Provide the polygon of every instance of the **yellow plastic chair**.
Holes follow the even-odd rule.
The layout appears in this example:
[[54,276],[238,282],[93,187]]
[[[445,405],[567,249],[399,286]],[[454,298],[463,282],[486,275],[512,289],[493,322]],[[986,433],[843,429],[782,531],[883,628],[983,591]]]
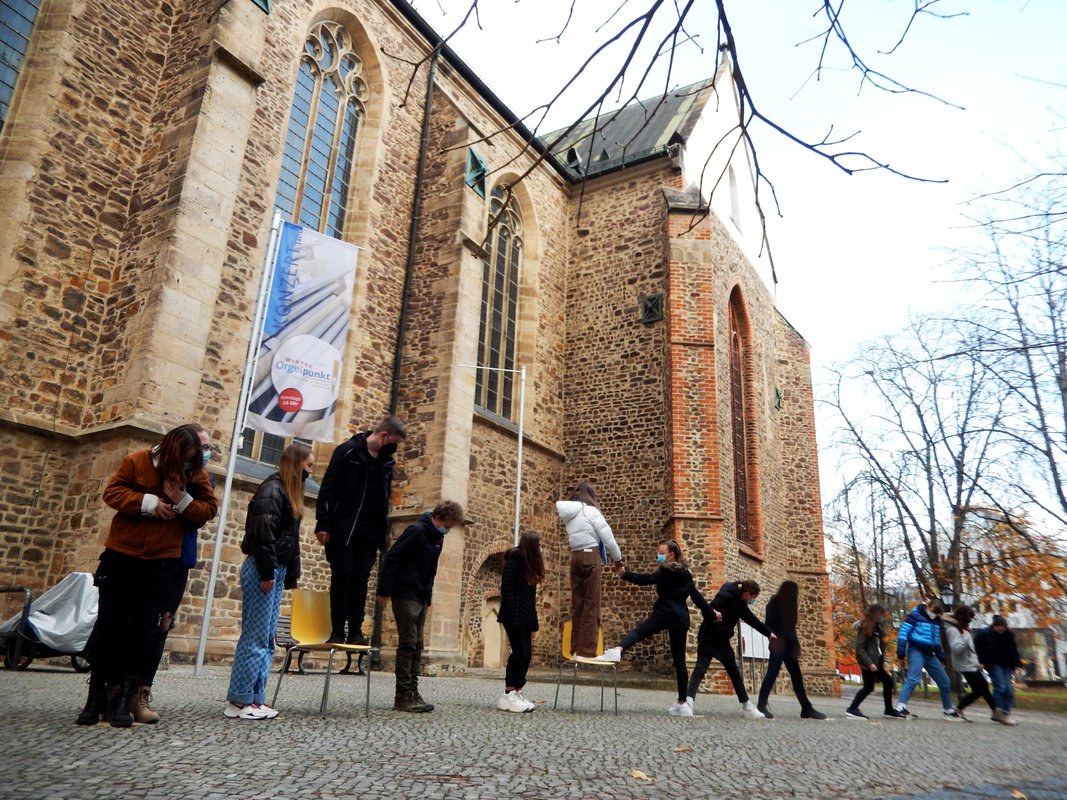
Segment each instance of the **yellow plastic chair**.
[[[595,661],[574,656],[571,650],[572,621],[568,620],[564,624],[562,637],[561,658],[558,671],[556,692],[553,709],[557,707],[563,667],[568,663],[572,668],[572,689],[570,711],[574,712],[575,692],[578,666],[586,666],[600,670],[601,682],[600,712],[604,711],[605,669],[611,670],[613,680],[614,702],[615,715],[618,712],[617,662]],[[602,630],[598,630],[597,654],[601,655],[604,651]]]
[[[298,589],[293,591],[293,603],[291,621],[291,635],[293,642],[286,650],[286,658],[280,673],[272,704],[276,706],[281,684],[295,653],[329,652],[324,689],[320,705],[320,715],[326,716],[333,660],[335,652],[364,655],[372,651],[372,646],[326,642],[331,632],[330,605],[329,592]],[[371,670],[369,664],[365,670],[366,684],[365,713],[369,717],[370,685]]]

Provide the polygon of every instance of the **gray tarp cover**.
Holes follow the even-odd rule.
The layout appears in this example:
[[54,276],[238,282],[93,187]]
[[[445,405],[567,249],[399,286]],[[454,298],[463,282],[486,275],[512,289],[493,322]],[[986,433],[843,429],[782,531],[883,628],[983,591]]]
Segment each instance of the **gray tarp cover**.
[[[41,643],[61,653],[78,654],[84,649],[97,618],[98,592],[91,573],[73,573],[32,601],[29,623]],[[21,614],[17,614],[0,625],[0,637],[9,637],[16,631]]]

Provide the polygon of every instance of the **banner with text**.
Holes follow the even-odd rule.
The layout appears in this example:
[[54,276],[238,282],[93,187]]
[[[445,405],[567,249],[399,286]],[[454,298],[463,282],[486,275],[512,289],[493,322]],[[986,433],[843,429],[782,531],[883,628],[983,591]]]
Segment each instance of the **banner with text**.
[[329,441],[334,438],[334,415],[339,392],[344,348],[347,336],[357,264],[358,247],[286,221],[280,231],[278,253],[246,423],[247,427],[275,435]]

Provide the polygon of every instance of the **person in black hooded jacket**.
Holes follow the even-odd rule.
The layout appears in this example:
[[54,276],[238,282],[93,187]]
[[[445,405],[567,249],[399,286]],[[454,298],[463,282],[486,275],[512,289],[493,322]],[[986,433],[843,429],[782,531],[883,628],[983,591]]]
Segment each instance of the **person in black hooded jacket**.
[[505,675],[505,693],[497,702],[497,710],[520,713],[533,711],[536,706],[522,695],[532,655],[532,636],[539,628],[536,605],[537,585],[543,581],[545,572],[540,543],[540,535],[536,532],[528,531],[523,533],[517,546],[506,553],[501,580],[501,598],[498,620],[503,626],[511,648]]
[[407,437],[406,426],[398,417],[391,415],[382,419],[373,432],[367,431],[355,435],[334,450],[322,480],[316,507],[316,537],[323,546],[330,566],[331,634],[328,641],[354,644],[367,644],[368,640],[362,631],[370,575],[378,553],[385,550],[389,534],[388,515],[395,453],[399,442]]
[[784,662],[790,677],[794,693],[801,704],[801,718],[824,720],[827,716],[814,708],[806,693],[800,666],[801,648],[797,634],[799,586],[795,581],[787,580],[782,583],[777,592],[768,602],[765,612],[765,621],[768,628],[777,636],[771,643],[767,671],[761,686],[756,708],[768,719],[774,718],[768,707],[769,696]]
[[685,647],[687,634],[690,626],[690,617],[686,601],[690,599],[707,614],[714,614],[706,600],[696,587],[683,558],[680,545],[675,540],[667,540],[658,547],[657,560],[661,566],[652,574],[632,572],[618,563],[615,572],[624,580],[639,585],[656,585],[657,597],[651,614],[625,637],[618,646],[609,649],[595,660],[619,662],[624,652],[637,643],[661,631],[667,630],[677,681],[678,701],[667,709],[672,716],[692,716],[692,705],[687,703],[685,694],[688,676]]
[[733,652],[731,641],[739,620],[744,620],[748,625],[774,641],[778,637],[751,612],[749,606],[760,593],[760,586],[754,579],[724,583],[708,607],[715,612],[714,616],[706,610],[698,634],[697,660],[688,686],[687,701],[692,708],[700,685],[713,657],[721,662],[730,679],[745,716],[751,718],[764,718],[763,714],[751,703]]
[[249,503],[241,549],[247,556],[240,570],[242,593],[242,631],[235,651],[224,713],[226,717],[247,720],[272,719],[279,713],[265,704],[265,692],[273,655],[273,639],[278,621],[282,590],[296,588],[301,573],[299,531],[303,510],[303,485],[314,466],[314,454],[306,444],[296,442],[287,447],[280,458],[278,470],[261,483]]

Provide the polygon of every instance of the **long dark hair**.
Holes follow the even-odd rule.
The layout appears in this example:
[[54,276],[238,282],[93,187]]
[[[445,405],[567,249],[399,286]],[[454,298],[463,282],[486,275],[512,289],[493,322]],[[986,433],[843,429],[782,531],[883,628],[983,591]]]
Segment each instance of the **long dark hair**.
[[867,609],[863,618],[860,624],[860,628],[867,637],[873,635],[875,625],[879,622],[881,617],[886,611],[885,607],[880,604],[871,604]]
[[799,588],[797,583],[791,580],[787,580],[782,582],[771,601],[777,603],[781,622],[786,628],[795,629],[798,619],[798,610]]
[[304,508],[304,492],[303,465],[312,451],[306,443],[294,442],[286,447],[279,460],[278,469],[286,495],[292,509],[292,517],[297,520],[302,519]]
[[675,557],[676,562],[684,564],[684,558],[680,544],[675,539],[669,539],[662,542],[663,546],[667,547],[668,551],[672,553]]
[[594,488],[588,480],[583,480],[578,483],[573,492],[570,499],[573,501],[578,501],[599,509]]
[[158,459],[157,469],[164,481],[170,479],[184,486],[187,479],[185,467],[187,461],[186,452],[190,449],[194,449],[196,454],[194,466],[188,471],[188,477],[192,477],[204,469],[201,457],[201,444],[198,432],[193,425],[186,424],[168,431],[153,449],[153,453]]
[[532,531],[526,531],[521,534],[517,550],[524,562],[527,582],[530,586],[536,586],[545,578],[545,568],[540,546],[541,537],[539,533]]
[[953,615],[961,630],[968,630],[970,622],[975,618],[975,610],[971,606],[964,604],[960,604],[955,610]]

